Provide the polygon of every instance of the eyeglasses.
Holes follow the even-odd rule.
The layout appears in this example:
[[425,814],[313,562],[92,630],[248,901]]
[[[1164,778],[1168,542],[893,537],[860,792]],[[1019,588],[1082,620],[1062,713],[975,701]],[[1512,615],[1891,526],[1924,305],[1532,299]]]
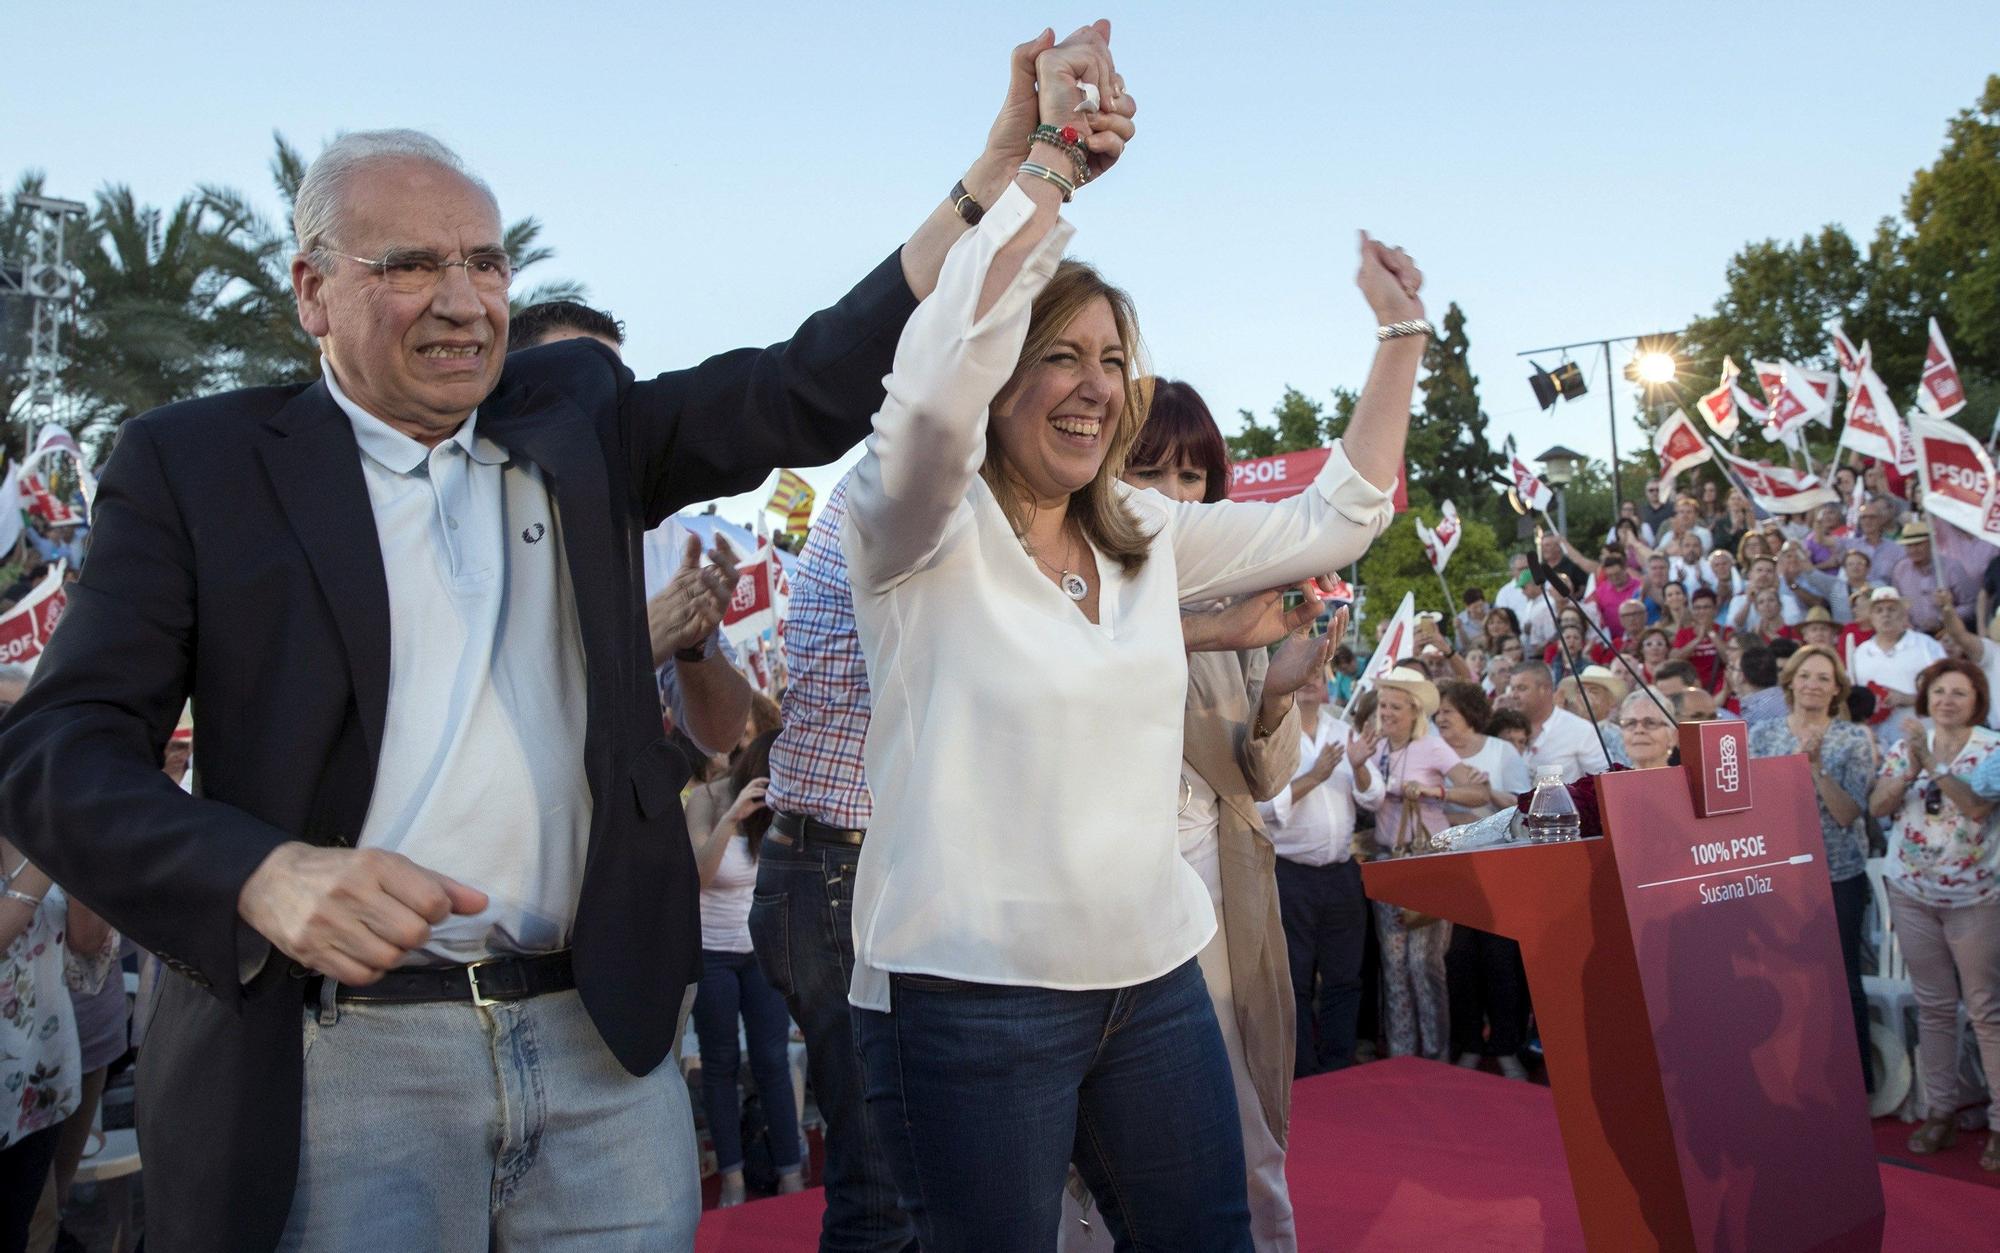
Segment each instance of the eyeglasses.
[[503,292],[509,287],[512,275],[512,261],[505,252],[496,250],[476,251],[457,261],[447,260],[433,252],[417,249],[395,249],[380,258],[369,258],[343,252],[323,244],[314,250],[364,265],[393,290],[410,294],[433,291],[448,268],[462,268],[473,287],[481,292]]
[[1669,729],[1670,724],[1658,718],[1627,718],[1616,723],[1622,731],[1659,731]]

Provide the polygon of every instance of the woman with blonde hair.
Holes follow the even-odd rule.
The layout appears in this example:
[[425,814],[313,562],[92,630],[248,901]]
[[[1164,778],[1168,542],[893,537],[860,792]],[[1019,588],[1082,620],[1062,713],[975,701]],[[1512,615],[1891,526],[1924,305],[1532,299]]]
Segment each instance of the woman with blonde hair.
[[1867,840],[1865,819],[1875,767],[1875,744],[1867,729],[1845,719],[1850,680],[1838,654],[1824,645],[1805,645],[1786,660],[1777,677],[1788,712],[1786,717],[1763,719],[1751,725],[1748,745],[1753,758],[1804,754],[1811,771],[1854,1025],[1866,1086],[1873,1089],[1868,1010],[1861,972],[1862,925],[1871,894],[1866,877]]
[[1044,81],[1041,105],[1055,137],[950,253],[937,287],[906,324],[866,453],[853,474],[842,536],[874,706],[865,751],[875,810],[854,883],[852,1003],[872,1118],[926,1253],[1046,1253],[1058,1236],[1061,1191],[1072,1159],[1119,1242],[1141,1223],[1150,1246],[1237,1253],[1250,1249],[1242,1143],[1227,1051],[1196,959],[1217,929],[1210,892],[1176,841],[1187,680],[1179,604],[1231,597],[1310,579],[1353,561],[1386,524],[1425,335],[1417,271],[1404,254],[1364,239],[1359,283],[1382,331],[1368,386],[1313,484],[1279,504],[1181,503],[1118,481],[1138,432],[1137,333],[1130,300],[1087,266],[1059,259],[1071,230],[1059,220],[1070,160],[1059,133],[1081,92]]
[[[1492,803],[1491,779],[1461,762],[1458,754],[1434,729],[1431,720],[1441,705],[1438,688],[1420,672],[1399,665],[1377,681],[1379,744],[1370,767],[1383,781],[1378,799],[1360,798],[1363,807],[1375,810],[1377,856],[1398,856],[1427,851],[1431,837],[1449,826],[1446,804],[1468,809]],[[1381,959],[1382,992],[1389,1054],[1444,1060],[1448,1052],[1445,958],[1450,943],[1451,923],[1412,915],[1397,906],[1373,901]]]

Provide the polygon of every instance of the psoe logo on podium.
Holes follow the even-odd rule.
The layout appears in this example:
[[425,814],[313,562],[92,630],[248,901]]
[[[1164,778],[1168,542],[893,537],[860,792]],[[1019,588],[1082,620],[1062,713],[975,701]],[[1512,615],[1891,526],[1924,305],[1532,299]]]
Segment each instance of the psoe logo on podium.
[[1682,724],[1679,730],[1680,751],[1697,817],[1704,818],[1747,811],[1752,807],[1747,723],[1733,720]]

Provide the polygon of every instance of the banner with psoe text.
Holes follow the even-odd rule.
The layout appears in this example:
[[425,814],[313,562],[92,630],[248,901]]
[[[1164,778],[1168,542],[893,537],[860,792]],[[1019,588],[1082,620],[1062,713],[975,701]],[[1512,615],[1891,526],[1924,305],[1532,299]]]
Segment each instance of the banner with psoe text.
[[1712,460],[1712,454],[1708,445],[1684,410],[1677,410],[1654,432],[1653,447],[1661,466],[1659,478],[1668,483],[1679,473]]
[[32,671],[38,661],[66,608],[67,596],[64,578],[67,563],[57,562],[42,581],[25,597],[0,617],[0,664],[20,665]]
[[[1314,448],[1237,461],[1231,466],[1231,484],[1226,498],[1232,501],[1252,501],[1275,502],[1295,496],[1310,486],[1330,455],[1329,448]],[[1400,513],[1408,509],[1407,487],[1407,465],[1401,468],[1392,497],[1393,510]]]

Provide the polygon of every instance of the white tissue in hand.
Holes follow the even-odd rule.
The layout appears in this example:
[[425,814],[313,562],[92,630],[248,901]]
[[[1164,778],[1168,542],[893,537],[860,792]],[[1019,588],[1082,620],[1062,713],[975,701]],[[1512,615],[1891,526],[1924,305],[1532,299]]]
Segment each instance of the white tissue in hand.
[[1079,86],[1082,98],[1075,111],[1087,113],[1096,112],[1101,108],[1098,88],[1094,83],[1082,82]]

